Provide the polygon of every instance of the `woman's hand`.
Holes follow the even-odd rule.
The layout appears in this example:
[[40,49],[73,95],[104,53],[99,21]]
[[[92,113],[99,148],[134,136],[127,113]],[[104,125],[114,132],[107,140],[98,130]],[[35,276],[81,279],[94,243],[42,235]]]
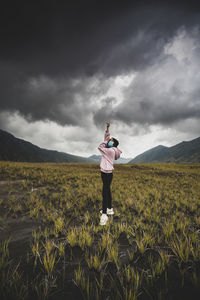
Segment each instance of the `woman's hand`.
[[108,136],[106,140],[107,142],[111,140],[112,142],[113,140],[113,138],[109,136]]

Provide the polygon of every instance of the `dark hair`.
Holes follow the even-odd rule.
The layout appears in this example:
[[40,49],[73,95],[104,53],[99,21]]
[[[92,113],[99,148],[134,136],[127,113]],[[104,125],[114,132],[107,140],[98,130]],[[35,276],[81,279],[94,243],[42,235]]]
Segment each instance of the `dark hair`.
[[114,144],[113,146],[116,147],[120,144],[119,143],[117,139],[113,138]]

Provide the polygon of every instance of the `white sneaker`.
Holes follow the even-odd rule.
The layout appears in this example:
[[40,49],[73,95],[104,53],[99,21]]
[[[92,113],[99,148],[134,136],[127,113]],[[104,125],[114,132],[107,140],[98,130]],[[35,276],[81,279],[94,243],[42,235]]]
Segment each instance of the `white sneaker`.
[[[114,215],[114,211],[113,208],[110,208],[112,209],[107,208],[107,215]],[[100,210],[101,215],[102,214],[102,210]]]
[[106,225],[107,219],[108,221],[108,216],[106,214],[102,214],[101,218],[100,219],[100,225]]
[[107,208],[107,214],[110,215],[114,215],[114,211],[113,208],[109,208],[111,209]]

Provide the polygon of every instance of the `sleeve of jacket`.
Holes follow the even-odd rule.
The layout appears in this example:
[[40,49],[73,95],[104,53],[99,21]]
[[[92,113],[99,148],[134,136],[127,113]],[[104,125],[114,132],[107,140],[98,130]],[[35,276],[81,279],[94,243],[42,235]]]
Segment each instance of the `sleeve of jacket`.
[[106,142],[107,138],[110,137],[110,132],[107,130],[105,130],[104,138],[104,142]]
[[110,149],[106,147],[107,141],[106,140],[110,135],[110,134],[106,129],[104,136],[104,142],[102,143],[98,146],[98,150],[103,154],[104,153],[105,154],[109,152],[110,150]]
[[106,147],[106,142],[101,143],[98,147],[98,149],[101,153],[102,155],[104,153],[105,154],[109,152],[109,148]]

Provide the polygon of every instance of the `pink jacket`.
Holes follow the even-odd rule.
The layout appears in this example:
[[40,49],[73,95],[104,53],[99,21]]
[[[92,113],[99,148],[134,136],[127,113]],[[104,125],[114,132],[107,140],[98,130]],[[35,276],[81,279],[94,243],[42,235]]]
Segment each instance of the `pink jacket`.
[[99,145],[98,149],[100,152],[102,156],[100,166],[101,171],[105,173],[112,173],[112,172],[114,169],[113,165],[113,161],[118,159],[123,151],[120,150],[116,147],[106,148],[107,143],[106,139],[110,136],[109,130],[108,132],[106,129],[104,137],[104,142]]

